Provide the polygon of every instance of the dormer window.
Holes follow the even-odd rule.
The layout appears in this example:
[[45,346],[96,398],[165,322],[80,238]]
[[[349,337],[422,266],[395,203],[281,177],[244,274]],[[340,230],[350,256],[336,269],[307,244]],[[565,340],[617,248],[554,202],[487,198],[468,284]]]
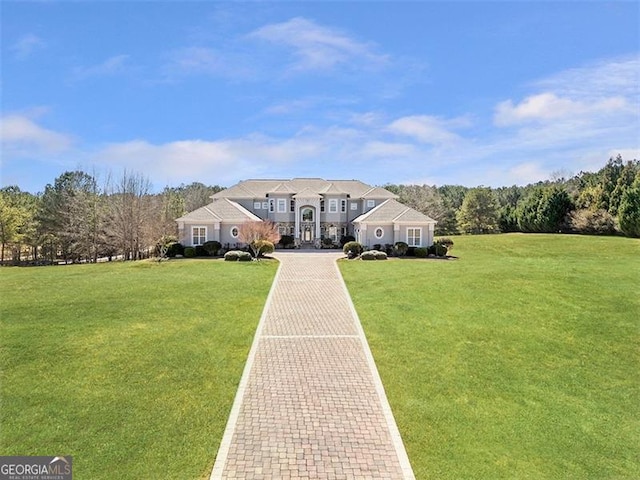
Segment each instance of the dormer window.
[[375,207],[375,200],[368,199],[366,203],[367,207],[367,208],[371,208]]

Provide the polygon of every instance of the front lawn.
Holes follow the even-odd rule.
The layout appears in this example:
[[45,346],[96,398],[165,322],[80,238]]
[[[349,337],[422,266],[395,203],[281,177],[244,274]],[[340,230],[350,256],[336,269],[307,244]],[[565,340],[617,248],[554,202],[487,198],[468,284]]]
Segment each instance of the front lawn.
[[640,241],[635,239],[549,235],[512,235],[454,237],[456,261],[431,260],[347,261],[339,262],[368,338],[417,478],[422,479],[640,479],[639,445],[640,438]]
[[233,263],[207,260],[176,260],[160,264],[148,262],[33,268],[0,268],[1,368],[0,455],[73,455],[74,479],[169,479],[208,478],[253,337],[276,267],[276,262]]

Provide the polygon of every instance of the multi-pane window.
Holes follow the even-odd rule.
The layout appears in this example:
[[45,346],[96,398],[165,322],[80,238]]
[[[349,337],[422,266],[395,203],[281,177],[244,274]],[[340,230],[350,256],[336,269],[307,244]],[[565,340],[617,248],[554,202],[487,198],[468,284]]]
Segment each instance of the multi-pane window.
[[282,199],[282,198],[277,200],[277,209],[278,213],[282,213],[286,212],[286,199]]
[[410,246],[417,247],[421,246],[421,236],[422,228],[407,228],[407,244]]
[[367,204],[366,202],[367,208],[371,208],[375,207],[375,200],[367,200]]
[[192,227],[192,245],[201,245],[205,243],[206,241],[206,237],[207,231],[206,227]]
[[257,210],[261,209],[262,205],[262,203],[258,201],[256,202],[254,202],[253,206],[254,210]]
[[269,210],[270,212],[274,212],[275,210],[275,201],[274,199],[270,199],[269,202]]
[[269,203],[267,202],[262,202],[262,208],[263,210],[267,210],[269,207]]
[[330,199],[329,202],[329,212],[332,213],[336,213],[338,210],[338,200],[336,199]]
[[358,210],[358,204],[355,202],[351,202],[350,207],[351,210],[353,211]]
[[381,239],[384,235],[384,231],[382,227],[379,227],[375,229],[374,234],[377,239]]
[[320,210],[321,212],[325,212],[325,202],[326,201],[322,200],[320,202]]
[[291,212],[295,212],[295,200],[291,199],[293,200],[290,200],[290,210]]
[[346,208],[347,202],[345,199],[342,199],[341,202],[341,212],[344,213],[346,212]]

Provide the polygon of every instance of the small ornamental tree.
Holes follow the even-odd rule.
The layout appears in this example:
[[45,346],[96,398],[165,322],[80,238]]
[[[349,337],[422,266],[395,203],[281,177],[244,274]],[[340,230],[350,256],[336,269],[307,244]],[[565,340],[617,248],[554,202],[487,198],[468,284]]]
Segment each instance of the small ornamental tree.
[[267,241],[274,245],[280,241],[280,236],[277,225],[273,222],[269,220],[264,221],[253,221],[242,224],[239,229],[238,239],[249,247],[255,260],[259,258],[261,252],[261,248],[265,245],[260,241]]

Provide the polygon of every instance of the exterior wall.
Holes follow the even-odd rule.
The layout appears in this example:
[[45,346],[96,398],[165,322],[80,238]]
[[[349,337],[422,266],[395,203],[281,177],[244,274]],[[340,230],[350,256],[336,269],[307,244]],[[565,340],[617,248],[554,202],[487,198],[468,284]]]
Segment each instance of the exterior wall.
[[228,244],[233,247],[240,243],[239,239],[232,237],[231,233],[231,229],[235,227],[238,228],[243,224],[241,223],[223,223],[220,225],[219,236],[219,241],[223,246]]
[[413,228],[421,228],[420,247],[427,247],[433,245],[434,233],[434,224],[414,224],[416,225],[407,224],[397,226],[396,234],[396,238],[395,242],[400,241],[408,243],[411,247],[411,245],[408,241],[408,229]]
[[185,246],[194,246],[192,236],[192,231],[193,227],[206,227],[206,241],[220,241],[219,238],[220,231],[215,223],[200,222],[202,223],[184,223],[183,225],[179,225],[179,234],[178,239],[181,244]]
[[[394,225],[390,223],[388,224],[367,224],[365,229],[365,225],[360,225],[360,243],[367,247],[371,248],[378,243],[382,246],[386,244],[393,244],[398,240],[394,240]],[[376,238],[376,232],[380,227],[383,231],[383,234],[381,238]]]

